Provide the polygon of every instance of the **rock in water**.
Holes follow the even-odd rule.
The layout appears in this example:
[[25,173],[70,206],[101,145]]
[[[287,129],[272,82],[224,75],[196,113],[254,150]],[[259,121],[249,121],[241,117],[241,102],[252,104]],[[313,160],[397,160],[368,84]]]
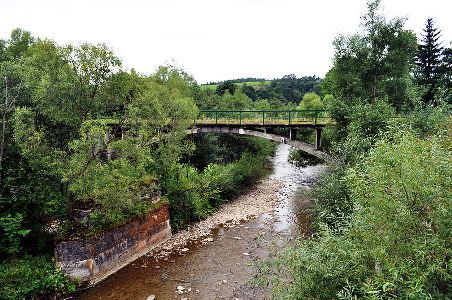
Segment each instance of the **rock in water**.
[[185,289],[183,286],[177,286],[177,292],[178,294],[182,294]]

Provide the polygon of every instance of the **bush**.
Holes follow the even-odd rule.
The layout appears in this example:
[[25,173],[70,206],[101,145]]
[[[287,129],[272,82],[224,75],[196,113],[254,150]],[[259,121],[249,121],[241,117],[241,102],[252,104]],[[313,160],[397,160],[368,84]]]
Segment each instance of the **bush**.
[[347,127],[347,137],[343,140],[341,149],[340,150],[342,158],[347,162],[355,163],[365,154],[369,151],[378,139],[380,134],[388,130],[390,122],[396,113],[390,105],[383,101],[378,101],[374,104],[356,105],[354,106],[349,117],[350,122]]
[[419,135],[424,137],[434,135],[446,129],[448,116],[447,111],[447,107],[429,107],[425,108],[418,108],[407,115],[405,119],[403,119],[403,123],[407,125],[410,129],[414,131]]
[[17,213],[14,217],[10,215],[5,216],[0,218],[0,258],[3,253],[10,256],[14,256],[19,253],[20,249],[20,240],[24,237],[29,234],[30,230],[20,229],[22,227],[23,215]]
[[452,257],[452,201],[452,157],[448,142],[435,137],[428,141],[418,139],[412,132],[404,132],[391,137],[380,140],[364,161],[347,172],[346,181],[355,209],[348,225],[340,235],[335,234],[325,225],[321,226],[318,239],[305,240],[301,241],[299,247],[289,249],[275,265],[279,271],[278,278],[290,278],[286,281],[275,279],[275,298],[280,299],[430,299],[450,299],[452,295],[452,273],[450,268]]
[[219,164],[211,163],[201,170],[199,170],[191,166],[185,165],[180,166],[173,176],[168,181],[167,187],[170,206],[171,224],[173,230],[177,231],[183,228],[193,221],[197,221],[204,218],[220,207],[223,203],[232,199],[240,193],[242,186],[251,184],[267,173],[266,167],[267,157],[273,153],[276,147],[269,141],[253,138],[246,138],[241,142],[246,144],[248,148],[254,150],[252,154],[249,152],[243,152],[239,160],[226,164]]
[[46,257],[40,256],[35,257],[26,257],[22,259],[8,262],[4,262],[0,264],[0,299],[32,299],[52,295],[57,296],[69,292],[74,292],[76,287],[74,283],[69,282],[66,276],[55,269],[54,262]]
[[331,231],[337,233],[341,232],[347,225],[352,215],[353,209],[353,203],[350,197],[350,191],[347,185],[345,176],[346,174],[346,167],[340,164],[330,167],[329,172],[323,175],[310,194],[314,200],[314,210],[317,217],[317,222],[321,224],[326,224]]

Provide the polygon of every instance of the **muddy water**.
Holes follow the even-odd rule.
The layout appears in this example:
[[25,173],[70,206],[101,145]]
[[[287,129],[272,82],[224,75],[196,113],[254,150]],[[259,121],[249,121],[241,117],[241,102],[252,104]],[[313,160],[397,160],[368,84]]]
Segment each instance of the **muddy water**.
[[[227,222],[211,230],[209,236],[192,241],[165,257],[161,257],[158,253],[151,253],[142,257],[91,289],[85,291],[76,299],[146,299],[153,294],[157,300],[169,299],[263,299],[268,297],[269,291],[263,288],[257,288],[250,283],[256,275],[253,266],[261,260],[269,258],[295,237],[308,234],[310,221],[305,209],[309,203],[304,192],[313,185],[320,174],[325,170],[325,166],[315,166],[299,168],[287,162],[290,146],[280,144],[273,161],[274,167],[269,181],[263,181],[254,188],[258,191],[267,189],[268,182],[278,182],[278,191],[270,190],[277,195],[270,195],[275,199],[273,209],[250,220],[238,222]],[[255,192],[250,197],[260,194]]]

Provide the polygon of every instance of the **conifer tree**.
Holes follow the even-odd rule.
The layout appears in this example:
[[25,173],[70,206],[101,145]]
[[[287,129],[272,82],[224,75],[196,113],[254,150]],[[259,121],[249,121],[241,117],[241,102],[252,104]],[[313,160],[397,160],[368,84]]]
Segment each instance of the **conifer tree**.
[[[442,93],[442,97],[443,101],[449,104],[452,104],[452,47],[448,47],[450,48],[445,48],[442,53],[442,66],[441,70],[442,76],[441,81]],[[450,45],[452,46],[452,41]]]
[[441,67],[442,53],[443,49],[440,42],[440,30],[434,26],[434,22],[432,18],[428,18],[425,28],[422,35],[421,42],[418,46],[418,49],[416,57],[417,72],[416,77],[418,85],[423,88],[422,97],[424,103],[436,105],[437,101],[436,97],[441,79]]

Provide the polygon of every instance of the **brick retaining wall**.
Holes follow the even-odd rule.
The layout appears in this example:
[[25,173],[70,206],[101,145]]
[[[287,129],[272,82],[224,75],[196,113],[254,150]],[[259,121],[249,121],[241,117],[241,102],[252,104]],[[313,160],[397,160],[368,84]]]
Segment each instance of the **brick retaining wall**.
[[168,204],[164,204],[162,207],[149,213],[147,216],[133,220],[126,224],[118,227],[95,237],[70,241],[63,241],[57,244],[55,248],[55,255],[57,266],[70,277],[89,284],[93,284],[102,280],[146,253],[154,247],[171,236],[171,230],[169,222],[169,209]]

